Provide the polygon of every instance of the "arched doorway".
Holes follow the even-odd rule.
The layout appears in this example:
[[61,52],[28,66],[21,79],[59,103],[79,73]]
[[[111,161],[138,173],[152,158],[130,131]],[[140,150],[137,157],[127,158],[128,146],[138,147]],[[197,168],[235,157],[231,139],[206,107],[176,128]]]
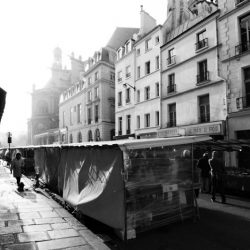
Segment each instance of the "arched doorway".
[[95,141],[100,141],[100,130],[97,128],[95,131]]
[[82,135],[80,131],[78,134],[78,142],[81,143],[82,141]]
[[88,139],[89,143],[91,141],[93,141],[92,131],[90,129],[88,132]]
[[70,134],[69,142],[72,143],[73,143],[73,136],[74,135]]

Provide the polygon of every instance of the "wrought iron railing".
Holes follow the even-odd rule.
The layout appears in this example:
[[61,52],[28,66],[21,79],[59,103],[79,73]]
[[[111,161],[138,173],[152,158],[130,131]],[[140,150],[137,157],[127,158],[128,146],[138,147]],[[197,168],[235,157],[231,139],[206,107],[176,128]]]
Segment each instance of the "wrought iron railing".
[[167,86],[167,91],[168,95],[170,93],[175,93],[176,91],[176,84],[169,84],[171,85]]
[[249,42],[245,42],[240,44],[236,46],[235,47],[235,55],[239,55],[245,52],[250,51],[250,40]]
[[201,83],[205,81],[209,81],[209,71],[205,71],[204,73],[197,75],[197,84]]
[[196,51],[206,47],[208,47],[208,38],[206,38],[204,39],[199,41],[195,44],[196,46]]
[[175,64],[176,62],[176,56],[174,55],[175,56],[168,57],[167,60],[167,65]]
[[250,107],[250,94],[246,94],[248,95],[242,97],[236,98],[236,105],[237,109],[241,109],[248,108]]
[[199,123],[203,123],[210,122],[210,113],[209,112],[202,114],[199,118]]

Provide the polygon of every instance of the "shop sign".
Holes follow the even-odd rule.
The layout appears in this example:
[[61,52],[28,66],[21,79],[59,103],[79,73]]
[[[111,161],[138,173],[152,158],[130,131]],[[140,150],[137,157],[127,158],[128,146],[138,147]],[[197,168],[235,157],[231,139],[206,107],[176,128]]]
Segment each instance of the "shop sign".
[[180,136],[179,129],[177,128],[168,128],[170,129],[165,129],[158,131],[158,137],[169,137]]
[[213,134],[222,134],[221,124],[217,124],[219,123],[215,124],[210,124],[195,126],[190,127],[186,127],[186,135],[195,135],[208,134],[212,135]]

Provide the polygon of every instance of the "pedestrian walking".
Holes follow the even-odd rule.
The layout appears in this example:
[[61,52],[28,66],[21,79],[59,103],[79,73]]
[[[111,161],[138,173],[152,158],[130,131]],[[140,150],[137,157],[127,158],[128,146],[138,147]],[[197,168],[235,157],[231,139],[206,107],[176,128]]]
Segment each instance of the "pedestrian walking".
[[225,166],[223,162],[219,157],[219,155],[217,151],[213,151],[212,153],[212,157],[213,158],[209,159],[209,163],[211,170],[211,175],[212,193],[212,197],[211,201],[213,202],[216,201],[216,193],[219,192],[221,196],[222,202],[223,203],[227,202],[226,201],[225,192],[225,179],[226,175]]
[[211,171],[210,166],[208,161],[209,159],[208,153],[204,153],[202,157],[202,158],[199,159],[197,166],[200,170],[200,175],[202,187],[201,185],[201,192],[204,193],[210,193],[211,179],[210,172]]
[[13,171],[13,175],[16,179],[17,181],[17,185],[19,188],[22,173],[22,169],[24,166],[24,161],[21,156],[21,153],[19,152],[17,152],[15,157],[11,163],[11,169],[10,167],[11,174]]

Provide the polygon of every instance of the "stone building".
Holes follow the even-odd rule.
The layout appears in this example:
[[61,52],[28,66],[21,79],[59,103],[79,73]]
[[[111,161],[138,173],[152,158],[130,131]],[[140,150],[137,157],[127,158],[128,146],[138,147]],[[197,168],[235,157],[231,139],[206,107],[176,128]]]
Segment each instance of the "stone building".
[[33,88],[32,97],[32,114],[30,119],[28,122],[28,143],[36,145],[39,144],[51,144],[59,141],[59,130],[58,132],[59,124],[59,98],[62,91],[69,87],[71,83],[70,79],[71,75],[70,71],[62,68],[62,52],[60,48],[55,48],[54,53],[54,60],[53,64],[51,68],[51,78],[44,88],[38,89]]
[[85,66],[81,73],[83,77],[82,81],[81,81],[65,91],[61,96],[60,105],[60,129],[63,138],[68,138],[62,141],[70,142],[112,140],[115,134],[115,68],[114,66],[116,54],[116,49],[127,40],[128,40],[137,29],[131,28],[123,28],[119,27],[114,32],[106,46],[95,52],[93,56],[86,60]]
[[191,11],[188,19],[174,29],[167,29],[165,39],[165,43],[161,48],[162,82],[162,93],[161,97],[162,101],[161,107],[162,115],[161,128],[158,132],[158,137],[168,137],[184,135],[210,135],[216,138],[224,138],[225,132],[225,123],[227,115],[226,92],[226,85],[224,79],[219,76],[218,66],[220,62],[218,53],[219,43],[217,37],[217,20],[219,16],[219,11],[214,8],[210,9],[208,4],[204,0],[201,4],[197,0],[195,15]]
[[[220,0],[218,3],[218,7],[221,12],[218,22],[219,40],[220,47],[219,51],[220,61],[221,61],[219,70],[221,75],[225,80],[227,85],[227,102],[228,110],[227,139],[250,139],[250,1],[246,0]],[[248,167],[250,159],[249,151],[244,148],[240,153],[230,153],[228,161],[229,166]]]
[[0,123],[4,112],[5,105],[6,95],[6,91],[4,90],[0,87]]
[[120,139],[132,137],[141,138],[145,138],[156,137],[157,133],[157,129],[160,125],[160,48],[162,42],[161,25],[156,25],[156,20],[145,11],[144,11],[141,5],[140,20],[140,27],[139,31],[117,50],[116,73],[116,139]]

